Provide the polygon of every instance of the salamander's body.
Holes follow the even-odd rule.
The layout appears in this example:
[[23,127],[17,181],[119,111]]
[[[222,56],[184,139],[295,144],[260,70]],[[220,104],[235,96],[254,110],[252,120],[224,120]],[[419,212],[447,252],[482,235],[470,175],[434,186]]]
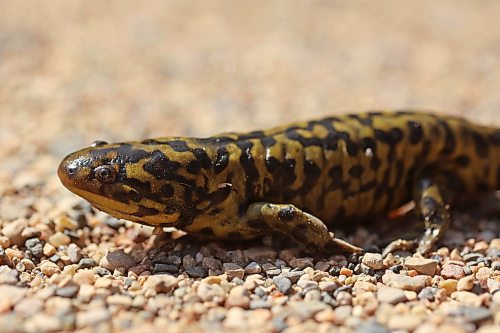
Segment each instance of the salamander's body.
[[283,232],[302,245],[320,250],[335,244],[353,252],[359,249],[329,235],[327,226],[338,225],[347,218],[370,217],[388,212],[412,200],[416,202],[416,211],[426,223],[426,233],[420,240],[419,251],[426,253],[449,222],[448,203],[481,192],[500,189],[500,130],[472,124],[463,119],[416,112],[374,112],[334,117],[248,133],[227,133],[208,138],[185,138],[177,137],[111,144],[100,142],[69,155],[61,163],[58,173],[65,187],[91,202],[93,206],[116,217],[154,226],[174,226],[185,231],[221,238],[249,238],[275,231]]

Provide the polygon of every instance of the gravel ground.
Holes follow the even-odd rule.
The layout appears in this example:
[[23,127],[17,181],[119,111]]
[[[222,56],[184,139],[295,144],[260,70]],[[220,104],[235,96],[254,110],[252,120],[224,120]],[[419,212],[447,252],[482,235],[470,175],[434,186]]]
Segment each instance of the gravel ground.
[[[54,173],[62,156],[99,138],[111,141],[170,135],[209,135],[218,131],[246,130],[345,111],[388,108],[429,108],[500,126],[500,26],[498,1],[351,1],[251,1],[149,1],[140,5],[134,1],[0,1],[0,159],[0,332],[42,332],[65,331],[92,332],[207,332],[419,332],[500,332],[500,241],[498,218],[488,217],[480,208],[455,214],[452,228],[428,258],[402,253],[382,259],[379,253],[380,240],[402,236],[408,221],[377,221],[382,227],[364,226],[343,235],[371,251],[363,256],[311,257],[277,235],[242,244],[201,242],[175,232],[152,236],[152,229],[117,220],[91,209],[87,203],[64,189]],[[404,230],[387,232],[397,226]]]

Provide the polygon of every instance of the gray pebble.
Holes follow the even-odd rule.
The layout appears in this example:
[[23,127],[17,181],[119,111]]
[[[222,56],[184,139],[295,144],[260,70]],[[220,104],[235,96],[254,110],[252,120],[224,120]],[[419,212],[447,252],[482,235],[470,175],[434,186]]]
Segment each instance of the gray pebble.
[[483,307],[473,307],[465,306],[461,308],[462,315],[463,315],[467,321],[475,323],[479,323],[492,317],[492,313],[487,308]]
[[281,269],[277,268],[273,269],[271,269],[266,271],[266,275],[269,277],[274,277],[279,275],[280,273],[281,275]]
[[418,294],[418,298],[421,299],[426,299],[430,301],[434,301],[435,296],[439,290],[438,288],[428,287],[424,287]]
[[27,240],[26,239],[25,245],[28,250],[36,257],[41,257],[43,254],[43,245],[39,238],[32,238]]
[[288,294],[292,287],[292,282],[287,278],[283,276],[275,276],[274,278],[273,276],[273,281],[276,286],[278,290],[284,294]]
[[58,296],[62,297],[71,298],[75,297],[79,290],[79,286],[75,284],[76,285],[68,285],[64,287],[58,288],[55,290],[55,294]]
[[251,262],[245,267],[244,272],[245,270],[245,274],[256,274],[261,273],[262,269],[260,265],[256,262]]
[[243,251],[239,250],[236,250],[232,251],[228,251],[224,257],[224,259],[223,257],[224,262],[228,262],[235,263],[239,265],[245,267],[248,263],[248,261]]
[[267,296],[267,292],[262,288],[260,286],[256,288],[255,288],[254,292],[257,296],[262,297],[263,297]]
[[249,309],[256,309],[263,308],[267,309],[271,308],[271,304],[270,304],[265,300],[259,299],[258,299],[250,301]]
[[155,264],[153,269],[155,273],[159,272],[163,272],[173,274],[177,274],[179,270],[177,267],[178,266],[167,264]]
[[305,272],[300,270],[298,271],[292,271],[283,273],[282,276],[283,276],[289,279],[293,284],[297,283],[300,277],[305,274]]
[[95,273],[102,277],[102,276],[111,275],[111,273],[108,269],[101,267],[96,267],[94,271],[95,271]]
[[80,258],[79,264],[80,268],[84,269],[85,268],[91,268],[96,266],[97,264],[95,260],[91,258],[82,258],[81,260]]
[[154,258],[153,263],[169,264],[173,265],[178,266],[182,263],[182,261],[181,257],[175,255],[171,255],[166,257],[162,256]]
[[68,256],[71,262],[73,263],[77,263],[79,262],[81,258],[81,254],[80,249],[76,244],[72,243],[71,242],[68,246],[67,251]]
[[50,261],[54,263],[57,263],[60,259],[61,258],[60,255],[56,254],[55,254],[49,258]]
[[463,255],[463,258],[465,262],[468,262],[477,260],[479,258],[483,257],[483,255],[479,253],[470,253]]
[[214,258],[209,257],[205,257],[202,261],[202,266],[214,270],[212,271],[222,270],[222,265],[220,261]]
[[185,271],[188,275],[189,276],[193,278],[204,278],[208,276],[208,271],[205,267],[201,266],[197,266],[190,268],[185,270]]
[[386,328],[378,323],[374,320],[370,320],[368,321],[363,323],[359,326],[357,327],[355,331],[359,333],[389,333],[390,331]]

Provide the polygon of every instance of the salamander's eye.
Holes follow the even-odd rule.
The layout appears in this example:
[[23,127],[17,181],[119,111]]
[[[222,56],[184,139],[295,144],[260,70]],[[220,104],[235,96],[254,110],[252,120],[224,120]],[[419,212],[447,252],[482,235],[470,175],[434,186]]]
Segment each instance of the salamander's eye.
[[97,147],[102,146],[108,144],[108,142],[100,140],[98,140],[94,141],[91,145],[91,147]]
[[68,166],[66,169],[68,174],[71,176],[74,176],[72,175],[76,174],[76,169],[78,169],[74,166]]
[[94,169],[95,178],[102,183],[112,183],[115,181],[116,177],[116,172],[114,168],[108,165],[103,165],[98,167]]

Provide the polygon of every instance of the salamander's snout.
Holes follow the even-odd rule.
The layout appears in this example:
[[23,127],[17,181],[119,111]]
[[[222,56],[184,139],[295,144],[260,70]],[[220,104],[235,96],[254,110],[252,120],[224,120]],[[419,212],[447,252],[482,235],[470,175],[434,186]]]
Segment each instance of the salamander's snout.
[[59,177],[63,185],[68,188],[76,186],[75,181],[77,177],[78,169],[75,161],[71,158],[71,154],[61,161],[57,170],[58,177]]
[[64,158],[61,162],[57,170],[58,177],[59,177],[62,184],[67,188],[72,191],[76,188],[77,189],[81,188],[85,186],[89,179],[89,174],[91,173],[92,169],[89,162],[87,158],[77,153],[73,153]]

